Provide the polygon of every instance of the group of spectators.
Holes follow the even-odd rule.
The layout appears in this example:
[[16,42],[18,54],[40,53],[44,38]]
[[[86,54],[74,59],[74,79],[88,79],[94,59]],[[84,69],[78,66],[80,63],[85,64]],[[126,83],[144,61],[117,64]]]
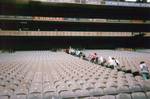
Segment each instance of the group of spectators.
[[[91,53],[87,56],[81,51],[77,49],[74,49],[70,47],[70,48],[66,50],[67,53],[78,57],[83,59],[84,60],[89,61],[96,64],[107,67],[113,69],[115,69],[119,71],[122,70],[120,64],[119,59],[118,61],[115,57],[111,57],[109,56],[107,60],[103,57],[101,55],[100,57],[96,54],[98,53]],[[144,80],[150,79],[150,72],[149,72],[147,64],[143,61],[141,61],[139,67],[140,65],[140,72]]]
[[107,66],[106,67],[114,69],[119,70],[121,69],[120,64],[118,60],[116,58],[112,57],[109,56],[107,61],[105,58],[101,56],[100,57],[96,54],[98,53],[91,53],[93,54],[89,54],[88,58],[90,62],[98,64],[103,66]]

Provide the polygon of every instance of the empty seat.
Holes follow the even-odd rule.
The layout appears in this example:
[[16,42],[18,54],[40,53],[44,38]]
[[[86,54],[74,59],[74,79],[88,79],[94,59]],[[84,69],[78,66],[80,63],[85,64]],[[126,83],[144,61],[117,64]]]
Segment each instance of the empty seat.
[[0,96],[10,97],[10,96],[13,92],[14,91],[4,88],[6,89],[0,90]]
[[147,99],[145,93],[141,92],[138,92],[130,94],[132,95],[132,99]]
[[79,98],[82,99],[99,99],[99,97],[82,97],[84,98]]
[[59,93],[63,91],[68,91],[68,86],[64,85],[66,84],[62,84],[58,86],[57,89],[58,93]]
[[56,95],[50,95],[47,93],[45,93],[42,99],[60,99],[60,97]]
[[8,85],[8,81],[7,83],[3,80],[1,81],[0,82],[0,86],[4,87]]
[[150,99],[150,92],[146,92],[147,98]]
[[40,83],[33,83],[31,86],[30,91],[29,89],[29,93],[41,93],[42,91],[42,84]]
[[135,80],[135,79],[132,74],[126,74],[126,78],[128,82],[130,91],[133,92],[138,92],[143,91],[143,90],[139,82]]
[[89,82],[85,83],[84,82],[83,87],[84,89],[89,90],[94,89],[94,85],[91,83],[87,83]]
[[81,88],[80,84],[76,83],[71,83],[73,84],[69,85],[69,87],[72,91],[81,90]]
[[49,90],[44,90],[43,97],[45,99],[51,99],[52,97],[56,97],[58,95],[56,91],[48,89]]
[[30,93],[28,97],[28,99],[42,99],[42,94],[38,93]]
[[147,80],[143,81],[142,85],[143,83],[142,87],[143,87],[145,91],[150,91],[150,80]]
[[56,90],[57,89],[53,87],[55,86],[48,85],[50,86],[45,86],[43,89],[44,94],[45,93],[50,92],[55,92]]
[[106,96],[101,96],[100,99],[116,99],[114,95],[104,95]]
[[89,79],[88,82],[94,84],[96,83],[96,79]]
[[27,99],[27,96],[25,95],[12,95],[10,99]]
[[116,82],[111,80],[113,78],[110,78],[107,82],[106,86],[109,87],[117,87],[117,83]]
[[90,91],[82,89],[80,90],[75,90],[74,93],[76,96],[77,97],[83,97],[92,96],[92,93],[91,95]]
[[29,92],[28,91],[27,89],[23,87],[24,88],[20,87],[15,90],[15,94],[21,95],[25,95]]
[[118,92],[123,93],[127,93],[131,92],[129,88],[129,86],[118,86],[117,88]]
[[104,92],[102,88],[95,88],[90,91],[90,92],[92,95],[93,96],[100,96],[104,95]]
[[135,75],[139,75],[139,71],[135,66],[131,66],[132,73]]
[[81,79],[77,81],[78,84],[83,85],[85,82],[86,81]]
[[143,91],[143,90],[140,85],[131,85],[133,86],[129,86],[130,91],[133,92],[139,92]]
[[9,96],[0,96],[0,99],[9,99]]
[[111,95],[119,93],[117,92],[117,88],[113,87],[106,87],[108,88],[104,88],[104,94]]
[[117,95],[116,98],[117,99],[131,99],[131,95],[126,93],[121,93]]
[[63,91],[59,92],[59,96],[62,98],[71,98],[76,97],[76,94],[73,92],[69,90],[65,91]]
[[135,78],[139,83],[143,83],[144,80],[143,79],[141,76],[135,76]]
[[42,85],[39,83],[34,83],[31,87],[29,91],[30,95],[29,93],[29,99],[42,99]]
[[96,89],[97,88],[106,88],[106,83],[98,82],[95,84]]
[[17,86],[13,84],[10,84],[6,86],[10,89],[10,90],[15,91],[15,89],[19,86]]

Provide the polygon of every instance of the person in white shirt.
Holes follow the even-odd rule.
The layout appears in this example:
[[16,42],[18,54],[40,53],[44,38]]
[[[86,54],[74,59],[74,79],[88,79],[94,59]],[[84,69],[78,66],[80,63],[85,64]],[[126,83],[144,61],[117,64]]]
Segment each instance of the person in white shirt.
[[76,55],[76,56],[80,57],[80,53],[82,53],[78,50],[75,51]]
[[149,72],[148,67],[144,61],[141,61],[140,64],[140,71],[143,78],[145,80],[149,79]]
[[112,59],[113,58],[109,56],[108,59],[108,66],[109,68],[113,68],[114,63]]
[[106,62],[106,59],[105,59],[101,56],[102,57],[98,58],[98,64],[102,65],[103,67]]
[[112,68],[113,69],[119,69],[120,65],[119,67],[119,61],[113,57],[111,58],[110,56],[108,62],[108,67]]
[[75,55],[75,50],[74,49],[70,47],[69,50],[69,54],[74,55]]

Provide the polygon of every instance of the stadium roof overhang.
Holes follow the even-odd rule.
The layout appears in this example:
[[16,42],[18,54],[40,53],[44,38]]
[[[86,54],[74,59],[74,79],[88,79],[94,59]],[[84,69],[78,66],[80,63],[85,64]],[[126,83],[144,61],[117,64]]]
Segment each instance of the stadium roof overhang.
[[115,19],[131,19],[146,20],[150,20],[150,7],[137,7],[117,6],[99,5],[78,4],[68,3],[55,3],[41,2],[37,2],[19,3],[12,3],[2,2],[3,0],[0,1],[1,11],[1,15],[12,15],[31,16],[42,16],[61,17],[66,17],[85,18],[96,18]]
[[117,32],[117,31],[120,32],[150,32],[150,24],[136,23],[107,23],[103,22],[99,23],[89,22],[67,22],[63,21],[58,22],[52,21],[30,21],[14,20],[0,20],[1,22],[1,26],[0,28],[3,30],[17,30],[21,29],[22,30],[33,31],[37,31],[38,29],[42,31],[98,31]]

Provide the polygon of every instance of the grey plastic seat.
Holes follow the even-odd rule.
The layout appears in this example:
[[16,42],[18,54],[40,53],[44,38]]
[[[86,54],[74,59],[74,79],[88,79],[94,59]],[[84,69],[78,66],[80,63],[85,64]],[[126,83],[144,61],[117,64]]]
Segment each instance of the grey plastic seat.
[[96,79],[89,79],[88,82],[94,84],[96,83]]
[[84,82],[83,87],[84,89],[89,90],[94,89],[94,85],[91,83],[87,83],[89,82],[85,83]]
[[143,79],[141,76],[135,76],[135,78],[139,83],[143,83],[144,80]]
[[[54,87],[48,86],[43,89],[44,94],[43,92],[43,98],[46,99],[51,99],[52,97],[55,99],[56,97],[57,96],[56,89]],[[54,98],[54,97],[55,97],[55,98]]]
[[28,93],[28,89],[27,89],[23,87],[22,88],[20,87],[15,90],[15,94],[20,95],[26,95]]
[[40,83],[33,83],[31,86],[30,90],[29,88],[29,93],[41,93],[42,91],[42,84]]
[[100,96],[104,95],[104,92],[102,88],[95,88],[91,90],[90,89],[90,93],[93,95],[91,96]]
[[80,98],[83,99],[99,99],[99,97],[83,97],[85,98]]
[[135,73],[139,73],[139,69],[138,71],[137,67],[133,66],[132,65],[131,70],[133,74]]
[[131,99],[131,95],[126,93],[121,93],[117,95],[116,98],[117,99]]
[[117,87],[117,83],[115,81],[109,80],[108,79],[106,86],[109,87]]
[[77,81],[78,84],[83,85],[85,82],[86,81],[81,79]]
[[56,90],[57,89],[51,86],[45,86],[43,89],[44,94],[45,93],[50,92],[55,92]]
[[32,85],[29,91],[29,99],[42,99],[42,85],[38,83],[36,83]]
[[144,89],[144,91],[150,91],[150,80],[147,80],[143,81],[142,85],[141,85]]
[[62,98],[71,98],[76,97],[76,95],[73,91],[67,90],[68,91],[63,91],[59,92],[59,96]]
[[106,88],[106,83],[98,82],[95,84],[96,89],[97,88]]
[[141,92],[137,92],[130,94],[132,95],[132,99],[147,99],[145,93]]
[[74,83],[69,86],[69,87],[72,91],[81,90],[82,89],[80,84],[76,83]]
[[118,86],[117,88],[118,92],[123,93],[127,93],[131,92],[129,88],[129,86]]
[[48,93],[46,93],[44,94],[42,99],[59,99],[61,98],[57,95],[51,95]]
[[14,84],[8,84],[7,87],[8,88],[13,91],[15,91],[15,89],[19,86],[17,86]]
[[8,85],[9,83],[4,81],[3,79],[1,82],[0,80],[0,86],[4,87]]
[[10,99],[27,99],[27,96],[25,95],[12,95]]
[[117,88],[113,87],[106,87],[108,88],[104,88],[104,94],[113,95],[118,93],[117,90],[118,92]]
[[9,96],[0,96],[0,99],[9,99]]
[[106,96],[101,96],[100,99],[116,99],[114,95],[104,95]]
[[31,93],[28,95],[28,99],[42,99],[42,94],[38,93]]
[[2,90],[0,90],[0,96],[5,96],[10,97],[13,92],[12,90],[5,88]]
[[129,88],[131,92],[139,92],[143,91],[142,87],[138,84],[139,85],[134,84],[132,85],[130,85]]
[[146,92],[147,98],[150,99],[150,92]]

